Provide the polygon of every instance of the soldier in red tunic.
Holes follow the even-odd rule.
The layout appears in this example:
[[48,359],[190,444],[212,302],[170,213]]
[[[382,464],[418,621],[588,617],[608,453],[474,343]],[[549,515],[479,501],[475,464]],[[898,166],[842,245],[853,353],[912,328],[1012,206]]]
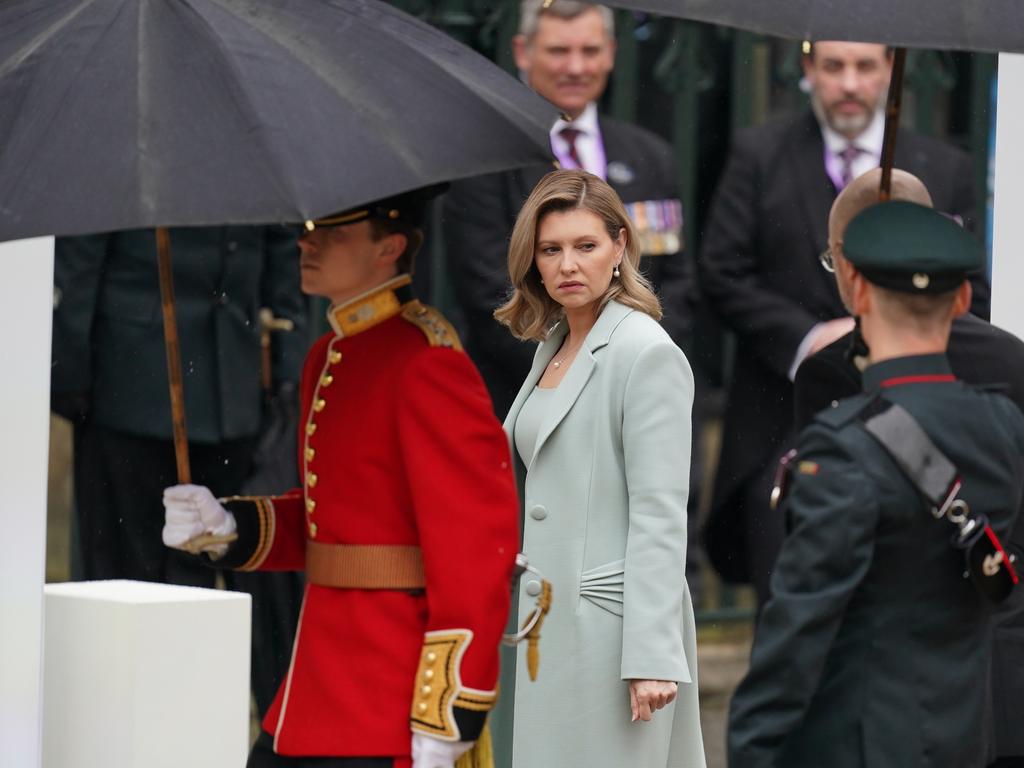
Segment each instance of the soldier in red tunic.
[[480,378],[445,318],[411,296],[409,270],[423,236],[417,224],[425,200],[423,192],[404,195],[308,223],[300,242],[303,291],[332,299],[328,317],[332,330],[314,343],[304,365],[299,463],[304,487],[279,497],[215,499],[205,487],[183,485],[165,490],[167,546],[201,550],[218,567],[245,570],[305,570],[307,584],[291,664],[248,761],[249,768],[315,766],[449,768],[480,734],[496,696],[499,643],[508,613],[512,572],[518,544],[518,506],[507,443]]

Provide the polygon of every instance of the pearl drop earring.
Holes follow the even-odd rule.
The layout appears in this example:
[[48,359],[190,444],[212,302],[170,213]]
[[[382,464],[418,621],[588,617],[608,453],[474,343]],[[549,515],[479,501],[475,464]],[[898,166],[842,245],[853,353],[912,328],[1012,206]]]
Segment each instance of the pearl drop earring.
[[613,277],[616,278],[620,277],[620,273],[619,266],[617,265],[616,264],[613,270]]

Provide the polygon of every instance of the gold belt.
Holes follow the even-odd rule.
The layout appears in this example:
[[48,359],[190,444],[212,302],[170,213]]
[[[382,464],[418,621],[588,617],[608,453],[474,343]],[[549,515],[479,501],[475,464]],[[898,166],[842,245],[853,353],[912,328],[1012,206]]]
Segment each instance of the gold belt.
[[422,589],[426,586],[421,551],[418,546],[390,545],[353,545],[325,543],[307,540],[305,577],[308,583],[336,588],[398,590]]

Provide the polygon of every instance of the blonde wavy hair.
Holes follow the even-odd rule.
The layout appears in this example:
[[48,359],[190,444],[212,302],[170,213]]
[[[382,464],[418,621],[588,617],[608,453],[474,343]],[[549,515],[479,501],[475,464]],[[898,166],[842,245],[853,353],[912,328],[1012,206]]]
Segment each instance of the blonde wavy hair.
[[494,318],[509,328],[513,335],[522,340],[543,341],[550,330],[564,315],[563,307],[550,297],[543,285],[535,264],[537,232],[542,219],[550,213],[577,210],[585,210],[597,216],[614,242],[618,242],[621,230],[625,229],[626,245],[619,268],[620,276],[612,279],[608,288],[599,300],[599,312],[612,300],[641,311],[659,321],[662,315],[660,303],[649,282],[639,271],[640,250],[635,229],[618,194],[603,179],[581,170],[568,169],[549,172],[535,187],[519,213],[511,237],[508,255],[508,269],[513,290],[507,302],[495,311]]

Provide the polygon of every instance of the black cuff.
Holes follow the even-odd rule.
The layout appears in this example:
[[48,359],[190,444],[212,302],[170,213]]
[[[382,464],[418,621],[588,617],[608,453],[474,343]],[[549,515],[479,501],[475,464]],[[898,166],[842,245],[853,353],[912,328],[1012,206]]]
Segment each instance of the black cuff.
[[219,568],[242,570],[257,570],[266,558],[273,543],[275,524],[275,516],[273,504],[269,497],[253,497],[234,497],[220,500],[224,507],[235,517],[238,537],[229,547],[225,555],[210,563]]
[[453,706],[453,718],[459,731],[459,737],[461,741],[477,741],[479,738],[485,724],[488,713],[487,711],[478,711],[470,710],[457,706]]

